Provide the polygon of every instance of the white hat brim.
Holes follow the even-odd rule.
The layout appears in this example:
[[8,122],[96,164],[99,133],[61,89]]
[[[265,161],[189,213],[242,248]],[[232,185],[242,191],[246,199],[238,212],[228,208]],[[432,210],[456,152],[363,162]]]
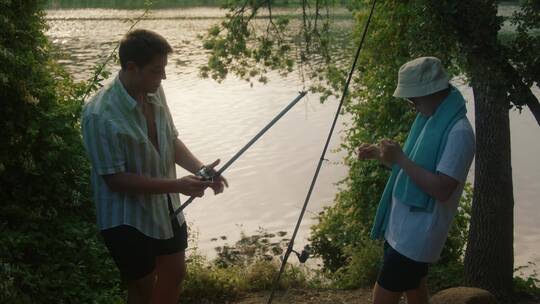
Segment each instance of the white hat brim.
[[394,97],[401,98],[406,98],[426,96],[448,88],[449,86],[449,79],[445,77],[444,78],[434,81],[418,85],[412,86],[406,86],[402,84],[398,84],[393,94]]

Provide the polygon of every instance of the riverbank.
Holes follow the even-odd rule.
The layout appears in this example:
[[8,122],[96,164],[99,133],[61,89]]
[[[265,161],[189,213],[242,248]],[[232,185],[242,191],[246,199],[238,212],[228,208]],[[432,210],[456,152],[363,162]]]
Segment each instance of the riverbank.
[[[367,289],[347,290],[316,290],[296,289],[293,289],[278,293],[274,299],[273,303],[277,304],[294,303],[308,303],[331,304],[341,303],[370,304],[371,302],[371,290]],[[234,303],[243,304],[252,304],[267,303],[269,292],[265,291],[266,292],[251,293],[246,295]]]
[[[305,304],[309,303],[326,304],[372,304],[371,289],[367,288],[360,288],[362,289],[348,290],[323,290],[301,289],[292,289],[277,293],[272,303],[278,304],[293,303]],[[231,302],[229,303],[244,304],[262,304],[267,303],[270,292],[268,291],[264,291],[262,292],[250,293],[246,294],[239,300]],[[540,299],[520,299],[514,304],[536,304],[540,303]],[[201,302],[201,304],[210,304],[213,302]],[[407,303],[404,299],[399,303]]]
[[[292,303],[305,304],[309,303],[326,304],[372,304],[371,289],[367,288],[360,288],[362,289],[350,290],[323,290],[301,289],[292,289],[277,293],[274,299],[273,303],[278,304],[287,304]],[[228,303],[243,304],[262,304],[267,303],[269,292],[264,290],[263,292],[247,293],[237,300]],[[540,299],[521,299],[514,303],[517,304],[536,304],[540,303]],[[202,302],[199,304],[214,304],[211,302]],[[400,303],[407,303],[403,299]]]

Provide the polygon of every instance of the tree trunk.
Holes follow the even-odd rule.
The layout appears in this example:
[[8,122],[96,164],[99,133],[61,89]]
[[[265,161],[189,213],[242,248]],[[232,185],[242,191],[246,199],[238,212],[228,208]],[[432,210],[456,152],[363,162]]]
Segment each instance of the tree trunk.
[[476,141],[476,149],[474,195],[468,243],[465,256],[465,272],[467,285],[485,289],[496,295],[501,301],[506,299],[512,294],[513,278],[513,208],[514,204],[511,162],[510,130],[509,123],[508,103],[505,84],[501,84],[502,73],[496,64],[490,63],[488,58],[480,56],[475,56],[468,61],[474,62],[471,80],[475,101]]

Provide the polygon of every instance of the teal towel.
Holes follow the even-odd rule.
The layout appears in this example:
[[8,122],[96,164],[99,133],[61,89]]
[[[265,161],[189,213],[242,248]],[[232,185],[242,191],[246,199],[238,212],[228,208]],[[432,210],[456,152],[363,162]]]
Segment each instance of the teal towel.
[[[466,113],[465,101],[462,95],[456,88],[452,87],[450,92],[446,99],[441,103],[432,116],[428,117],[418,114],[411,128],[403,149],[408,158],[418,165],[431,172],[435,172],[437,163],[439,161],[446,144],[448,134],[456,122],[465,117]],[[392,168],[392,172],[385,188],[377,209],[375,220],[372,228],[371,235],[371,239],[379,239],[384,237],[384,233],[388,223],[393,192],[395,185],[395,191],[394,195],[402,202],[410,206],[412,211],[432,212],[435,203],[434,199],[424,192],[405,174],[401,174],[399,179],[396,178],[401,168],[394,164]]]

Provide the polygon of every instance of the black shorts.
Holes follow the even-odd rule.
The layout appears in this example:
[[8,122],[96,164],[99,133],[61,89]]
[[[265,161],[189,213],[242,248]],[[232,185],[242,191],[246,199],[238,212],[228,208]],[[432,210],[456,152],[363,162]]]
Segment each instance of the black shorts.
[[418,288],[422,279],[428,274],[429,264],[415,261],[404,256],[395,250],[385,241],[384,248],[384,260],[377,279],[378,285],[389,291],[396,292],[404,292]]
[[140,279],[152,272],[155,267],[156,257],[163,255],[168,255],[183,251],[187,248],[188,235],[186,222],[181,227],[176,218],[172,221],[174,236],[169,239],[156,239],[147,236],[132,226],[123,225],[100,231],[105,243],[110,252],[112,257],[116,264],[124,281],[132,281]]

